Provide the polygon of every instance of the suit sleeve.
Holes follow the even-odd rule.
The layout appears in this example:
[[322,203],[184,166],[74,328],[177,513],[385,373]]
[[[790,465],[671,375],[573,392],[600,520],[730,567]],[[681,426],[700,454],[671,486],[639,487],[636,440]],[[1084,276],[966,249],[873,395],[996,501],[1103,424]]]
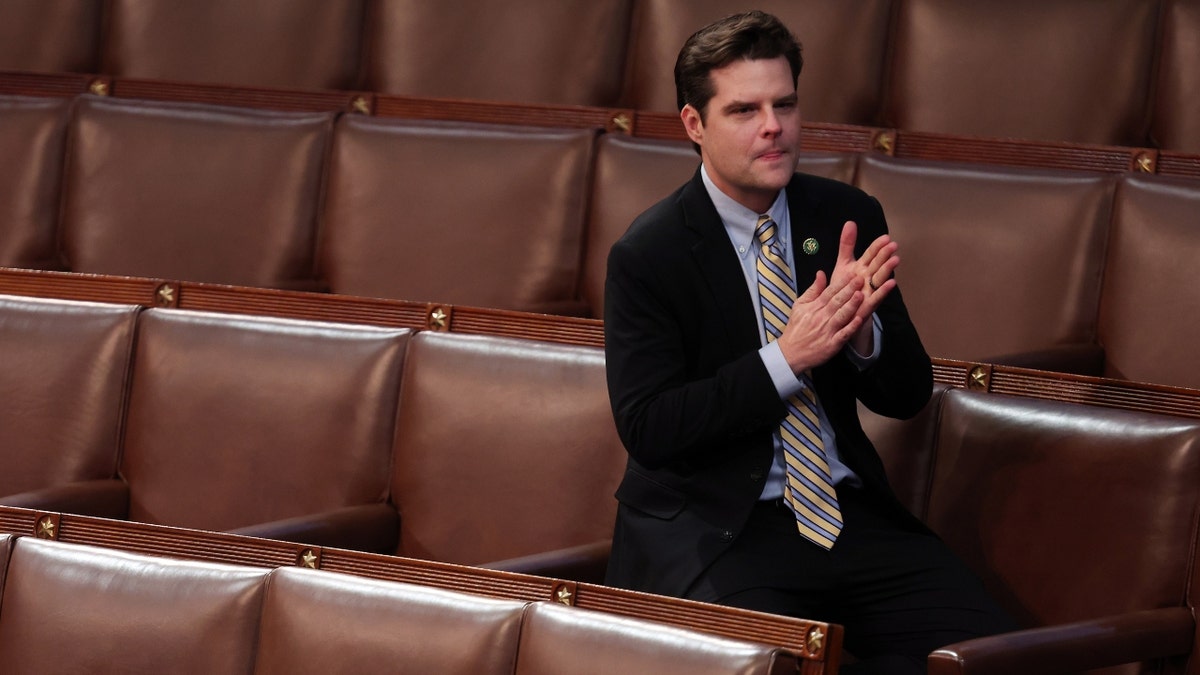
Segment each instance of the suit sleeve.
[[[856,384],[856,394],[866,407],[880,415],[902,419],[910,418],[920,412],[930,398],[933,384],[931,361],[921,342],[917,331],[910,318],[898,286],[884,300],[876,311],[882,325],[882,346],[879,357],[873,364],[859,374]],[[871,199],[874,215],[868,221],[870,225],[861,231],[860,246],[865,245],[888,231],[882,209],[877,200]]]
[[767,433],[785,415],[783,404],[757,351],[753,349],[720,364],[706,364],[698,353],[712,350],[695,348],[695,342],[712,338],[693,334],[680,313],[687,304],[676,301],[681,294],[689,293],[687,282],[665,271],[672,267],[648,255],[631,242],[622,239],[610,252],[605,293],[605,327],[607,372],[610,400],[619,434],[633,459],[650,470],[680,460],[699,459],[706,453],[736,451],[737,444],[729,441],[758,433]]

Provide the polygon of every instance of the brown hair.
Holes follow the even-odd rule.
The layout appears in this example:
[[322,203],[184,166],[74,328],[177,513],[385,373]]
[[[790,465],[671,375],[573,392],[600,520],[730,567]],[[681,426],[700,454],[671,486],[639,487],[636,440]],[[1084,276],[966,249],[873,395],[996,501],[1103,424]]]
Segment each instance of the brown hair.
[[784,24],[772,15],[757,10],[728,16],[697,31],[684,44],[678,56],[674,71],[678,106],[680,110],[689,104],[698,111],[703,121],[708,103],[714,94],[710,72],[723,67],[738,59],[773,59],[781,56],[785,57],[790,66],[794,83],[798,78],[803,64],[800,44]]

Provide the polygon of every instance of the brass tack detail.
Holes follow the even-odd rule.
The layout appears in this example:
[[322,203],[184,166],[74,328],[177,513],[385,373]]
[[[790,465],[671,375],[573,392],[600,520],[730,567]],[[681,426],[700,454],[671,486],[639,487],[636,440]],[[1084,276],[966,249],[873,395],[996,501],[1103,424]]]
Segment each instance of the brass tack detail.
[[990,389],[990,370],[984,366],[981,365],[973,367],[969,373],[967,385],[968,389],[986,391]]
[[563,605],[572,606],[574,605],[574,594],[572,590],[569,586],[564,584],[559,586],[555,591],[554,594],[555,601]]
[[432,330],[442,331],[447,330],[450,318],[450,314],[443,306],[434,306],[430,311],[427,318],[427,326]]

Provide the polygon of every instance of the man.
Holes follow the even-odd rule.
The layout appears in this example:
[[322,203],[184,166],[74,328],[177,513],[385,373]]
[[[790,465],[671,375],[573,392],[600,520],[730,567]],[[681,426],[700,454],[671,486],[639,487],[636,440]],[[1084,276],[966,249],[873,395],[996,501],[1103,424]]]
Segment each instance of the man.
[[621,486],[608,583],[629,588],[839,623],[846,627],[846,648],[861,660],[849,672],[924,672],[925,655],[944,644],[1014,628],[1011,622],[985,595],[978,580],[897,500],[857,417],[856,398],[876,413],[907,419],[922,409],[932,393],[931,365],[891,276],[900,262],[878,202],[846,184],[795,173],[800,133],[796,85],[801,66],[800,47],[785,26],[769,15],[753,12],[721,19],[692,36],[681,50],[675,73],[682,122],[701,156],[702,166],[691,181],[638,217],[610,252],[606,288],[605,329],[609,391],[617,427],[631,458]]

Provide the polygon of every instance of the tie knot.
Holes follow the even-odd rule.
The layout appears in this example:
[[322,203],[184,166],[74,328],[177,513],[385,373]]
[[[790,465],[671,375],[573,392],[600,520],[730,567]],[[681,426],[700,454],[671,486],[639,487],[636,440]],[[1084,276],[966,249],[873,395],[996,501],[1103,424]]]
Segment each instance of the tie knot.
[[755,236],[762,245],[770,247],[776,244],[777,238],[777,227],[775,222],[767,215],[761,215],[758,219],[755,231]]

